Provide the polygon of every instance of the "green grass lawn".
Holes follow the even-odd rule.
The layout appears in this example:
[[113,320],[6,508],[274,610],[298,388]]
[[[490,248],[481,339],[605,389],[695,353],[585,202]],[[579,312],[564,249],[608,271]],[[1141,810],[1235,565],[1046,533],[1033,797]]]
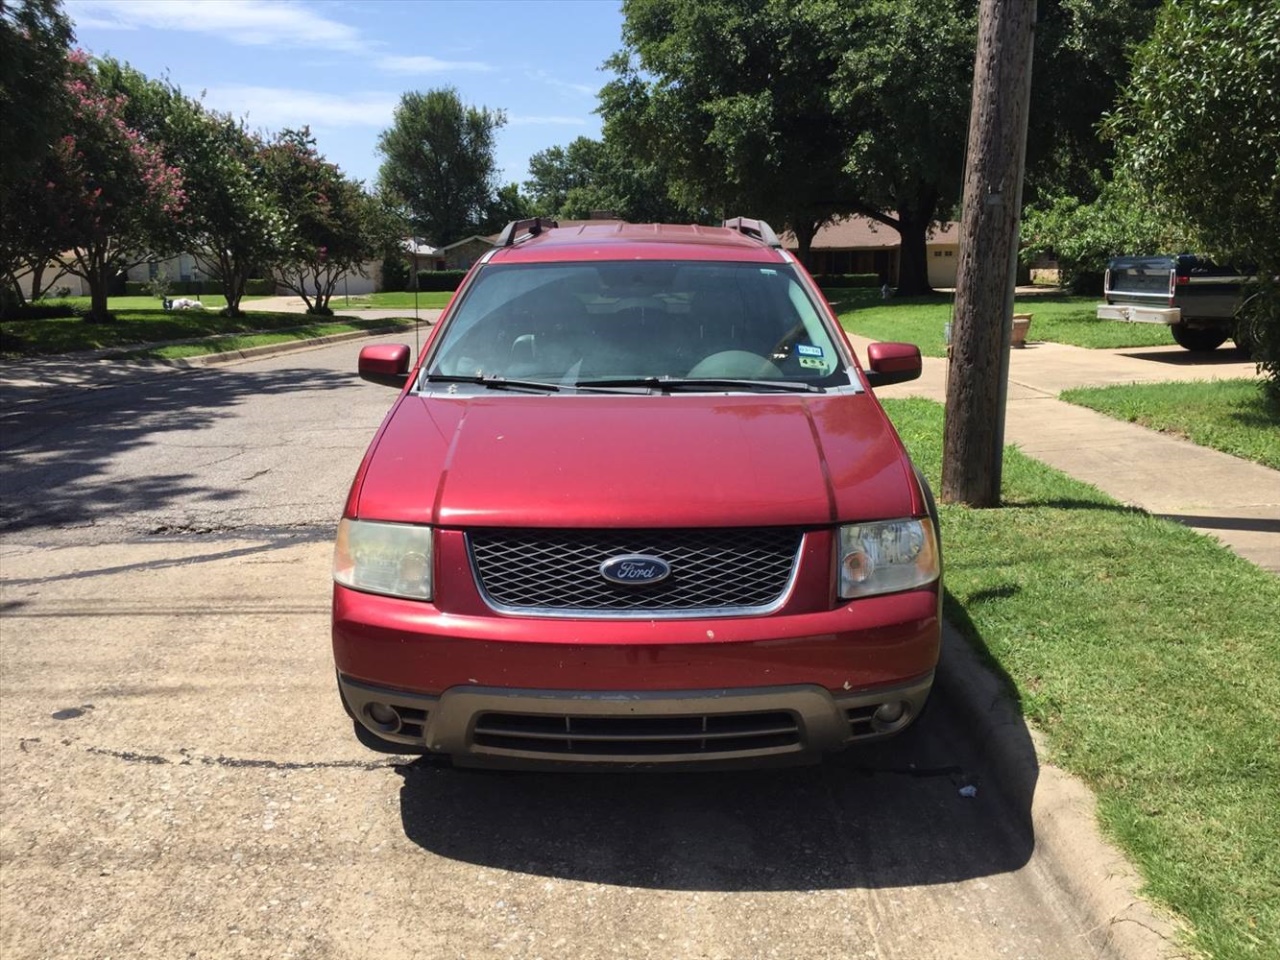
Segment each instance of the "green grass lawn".
[[[896,340],[917,344],[924,356],[945,357],[945,324],[952,319],[952,295],[938,294],[925,297],[881,299],[878,289],[829,290],[827,295],[843,326],[852,333],[878,340]],[[1172,337],[1164,325],[1128,323],[1096,319],[1095,313],[1097,298],[1073,296],[1062,294],[1042,294],[1015,301],[1015,312],[1033,314],[1028,339],[1054,342],[1089,348],[1116,348],[1173,345]]]
[[84,350],[119,348],[123,351],[158,342],[235,335],[235,340],[220,340],[197,344],[131,351],[130,356],[165,357],[187,356],[244,348],[252,345],[385,326],[388,321],[344,319],[340,317],[320,319],[297,313],[248,312],[241,318],[220,317],[216,311],[167,311],[153,309],[116,309],[114,321],[92,324],[80,317],[11,321],[0,324],[0,357],[14,357],[55,355]]
[[[161,298],[147,295],[138,296],[116,296],[107,298],[109,311],[162,310]],[[185,296],[190,299],[198,299],[208,310],[217,311],[226,306],[226,298],[219,294],[203,294],[198,297],[194,295],[174,295],[174,298]],[[91,305],[91,298],[87,296],[79,296],[38,301],[41,305],[60,304],[67,304],[87,310]],[[263,297],[245,296],[240,302],[246,303]]]
[[[414,305],[414,292],[396,292],[376,293],[350,297],[348,307],[346,299],[339,295],[332,298],[331,305],[335,310],[386,309],[412,309]],[[419,308],[423,310],[443,309],[448,303],[454,293],[432,291],[417,293]]]
[[1109,416],[1182,437],[1198,444],[1280,470],[1280,405],[1267,401],[1257,380],[1233,380],[1180,382],[1072,389],[1061,393],[1061,399],[1096,410]]
[[[1280,759],[1280,630],[1280,580],[1185,527],[1124,507],[1092,488],[1009,449],[1004,458],[1005,506],[992,511],[941,505],[950,619],[1009,676],[1025,715],[1046,734],[1053,760],[1085,780],[1097,794],[1102,827],[1137,864],[1146,881],[1145,891],[1192,922],[1196,947],[1219,959],[1276,957],[1280,934]],[[941,460],[942,407],[925,400],[888,400],[884,404],[916,460],[937,487]]]

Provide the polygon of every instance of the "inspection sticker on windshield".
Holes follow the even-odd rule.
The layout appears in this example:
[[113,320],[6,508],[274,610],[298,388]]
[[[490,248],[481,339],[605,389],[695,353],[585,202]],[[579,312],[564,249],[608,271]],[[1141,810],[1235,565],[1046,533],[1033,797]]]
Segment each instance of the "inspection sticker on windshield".
[[799,343],[796,347],[797,354],[802,357],[815,357],[820,358],[824,356],[824,352],[821,347]]
[[826,369],[826,365],[824,360],[812,357],[801,356],[799,359],[800,366],[806,368]]

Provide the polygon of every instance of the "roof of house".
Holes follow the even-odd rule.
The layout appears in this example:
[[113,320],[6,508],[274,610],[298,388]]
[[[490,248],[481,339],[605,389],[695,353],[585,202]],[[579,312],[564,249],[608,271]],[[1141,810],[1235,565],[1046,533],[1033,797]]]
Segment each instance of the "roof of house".
[[[897,249],[900,245],[900,235],[894,228],[862,216],[849,216],[824,225],[815,236],[812,245],[813,250],[876,249]],[[935,225],[927,240],[931,244],[958,244],[959,223],[945,222]],[[795,249],[798,245],[793,234],[788,231],[782,235],[783,245],[789,249]]]

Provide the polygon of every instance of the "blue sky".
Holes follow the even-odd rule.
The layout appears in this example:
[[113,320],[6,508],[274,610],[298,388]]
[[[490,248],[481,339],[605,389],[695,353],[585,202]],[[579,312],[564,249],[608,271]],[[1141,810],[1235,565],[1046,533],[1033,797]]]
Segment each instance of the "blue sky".
[[96,55],[111,55],[154,77],[167,75],[189,95],[201,96],[210,107],[247,117],[250,127],[272,131],[309,124],[323,153],[350,175],[372,183],[379,165],[377,135],[391,123],[394,108],[402,92],[455,85],[464,103],[506,110],[508,124],[498,133],[497,158],[503,182],[524,182],[530,154],[581,136],[600,136],[595,94],[609,77],[600,64],[621,46],[619,0],[230,0],[66,0],[65,8],[75,24],[78,45]]

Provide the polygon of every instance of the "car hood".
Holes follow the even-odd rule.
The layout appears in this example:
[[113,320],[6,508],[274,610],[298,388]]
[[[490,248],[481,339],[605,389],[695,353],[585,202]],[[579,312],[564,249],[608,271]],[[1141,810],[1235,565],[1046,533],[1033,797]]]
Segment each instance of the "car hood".
[[913,487],[905,454],[876,401],[868,394],[841,393],[818,396],[699,395],[617,396],[406,396],[395,406],[366,462],[354,507],[361,518],[448,526],[652,527],[820,525],[839,521],[885,519],[913,514]]

